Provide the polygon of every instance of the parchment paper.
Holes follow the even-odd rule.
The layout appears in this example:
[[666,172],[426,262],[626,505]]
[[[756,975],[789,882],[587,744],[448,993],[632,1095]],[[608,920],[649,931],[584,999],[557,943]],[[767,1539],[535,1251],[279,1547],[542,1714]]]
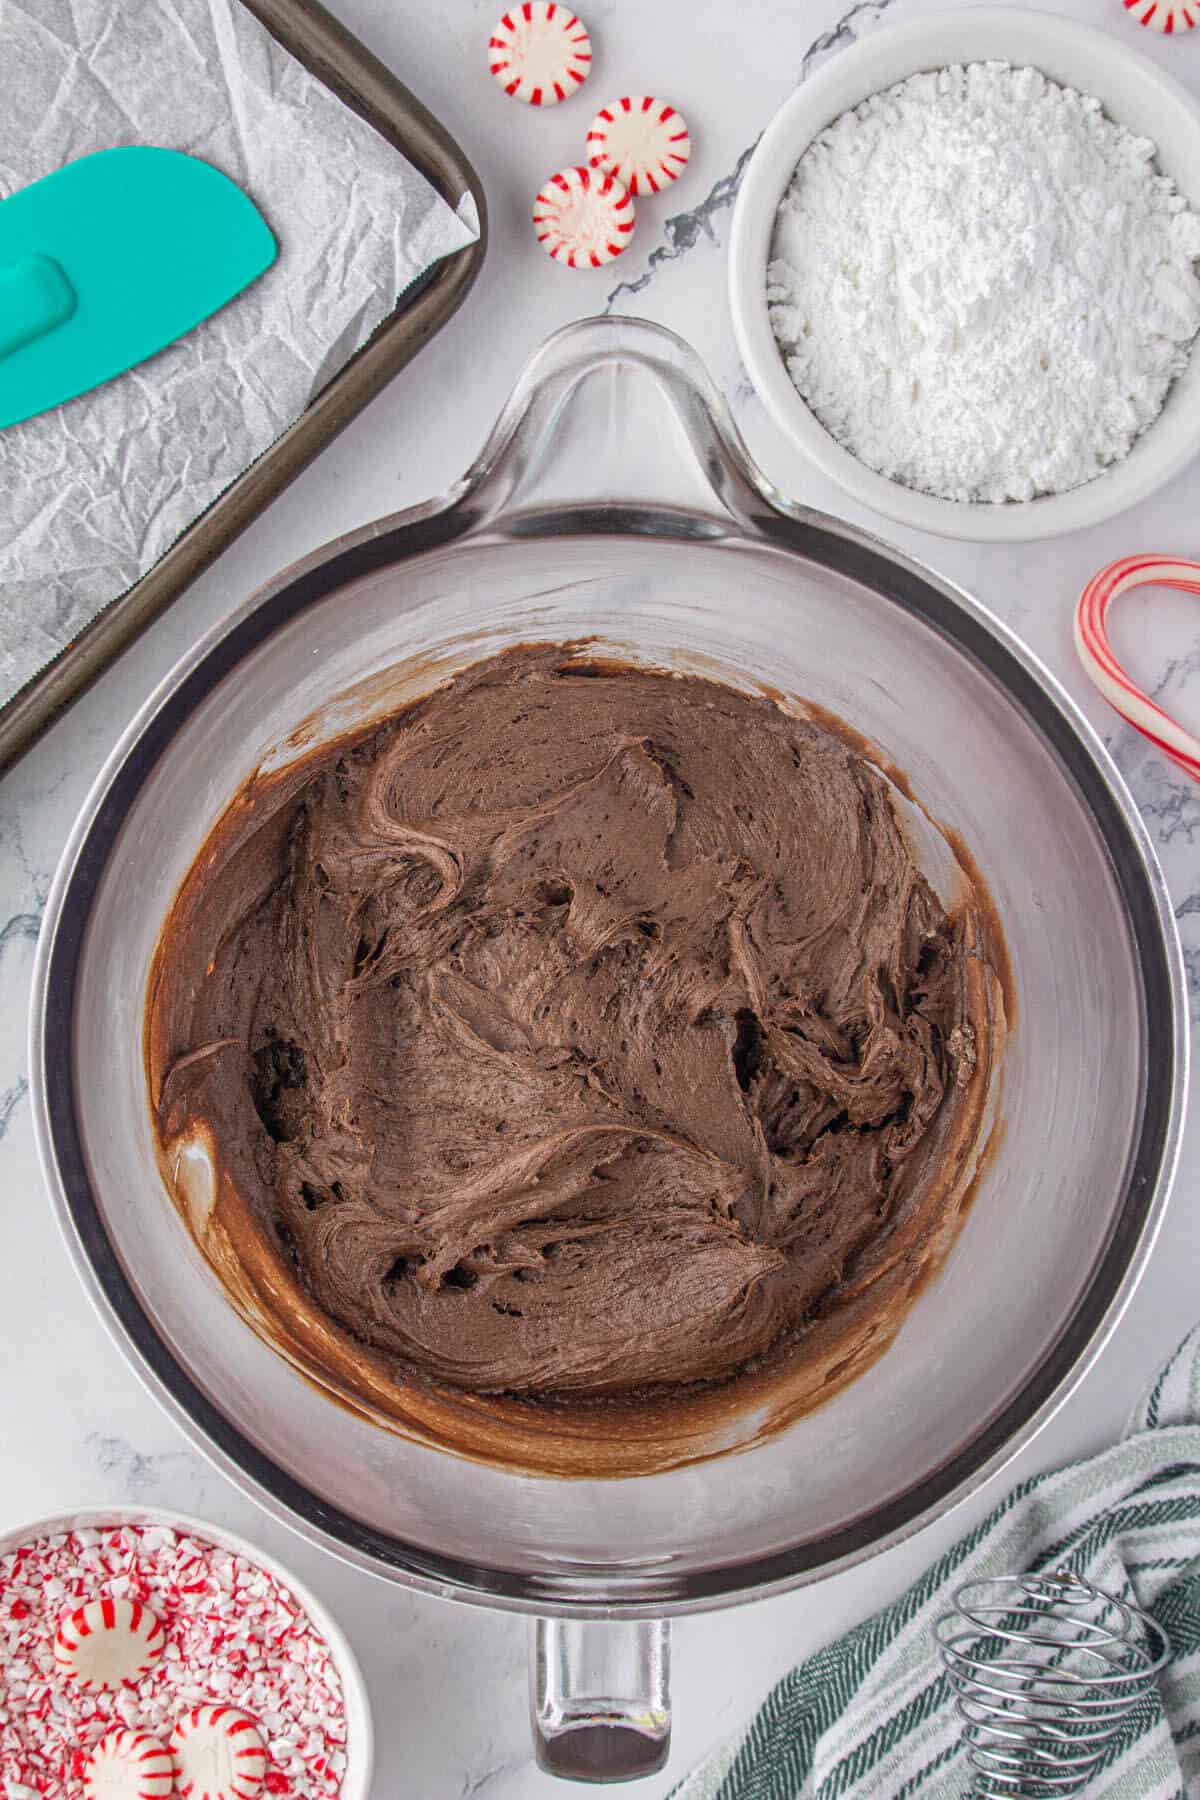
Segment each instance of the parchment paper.
[[394,307],[401,293],[431,265],[477,237],[470,197],[455,212],[402,156],[320,84],[235,0],[0,0],[0,197],[98,148],[143,143],[187,151],[221,168],[255,200],[280,244],[279,260],[258,282],[184,339],[122,377],[34,420],[0,431],[0,705],[60,651],[98,611],[148,570],[199,513],[277,438]]

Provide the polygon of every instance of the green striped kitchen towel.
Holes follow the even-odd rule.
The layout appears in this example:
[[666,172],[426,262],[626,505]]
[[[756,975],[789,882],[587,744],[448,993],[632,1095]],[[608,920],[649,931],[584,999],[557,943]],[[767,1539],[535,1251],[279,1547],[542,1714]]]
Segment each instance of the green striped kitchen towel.
[[676,1787],[672,1800],[961,1800],[970,1793],[970,1774],[948,1685],[933,1647],[930,1628],[960,1583],[1005,1573],[1066,1565],[1151,1612],[1169,1636],[1175,1655],[1159,1683],[1158,1704],[1139,1708],[1130,1729],[1086,1788],[1087,1800],[1181,1800],[1200,1795],[1200,1331],[1197,1326],[1162,1370],[1118,1445],[1091,1459],[1020,1484],[981,1525],[947,1552],[901,1599],[798,1667],[779,1683],[746,1728]]

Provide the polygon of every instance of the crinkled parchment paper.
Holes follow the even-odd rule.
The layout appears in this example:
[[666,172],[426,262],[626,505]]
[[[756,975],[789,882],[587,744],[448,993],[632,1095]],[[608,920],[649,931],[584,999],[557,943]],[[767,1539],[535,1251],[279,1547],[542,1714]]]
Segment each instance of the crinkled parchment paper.
[[0,0],[0,195],[5,196],[82,155],[107,147],[151,143],[192,153],[222,169],[256,201],[280,244],[277,264],[239,297],[168,350],[105,386],[0,434],[0,705],[60,651],[98,611],[146,572],[197,515],[292,423],[315,393],[390,313],[402,292],[434,262],[471,242],[478,233],[469,196],[456,214],[404,158],[315,79],[235,0]]

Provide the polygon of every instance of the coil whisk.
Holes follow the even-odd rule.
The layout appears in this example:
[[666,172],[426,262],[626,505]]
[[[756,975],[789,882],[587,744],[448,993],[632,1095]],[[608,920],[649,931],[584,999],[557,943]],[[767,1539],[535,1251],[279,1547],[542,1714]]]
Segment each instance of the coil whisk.
[[1150,1691],[1171,1652],[1165,1634],[1147,1614],[1065,1569],[1047,1574],[1003,1577],[968,1584],[955,1591],[952,1610],[937,1620],[934,1631],[955,1697],[973,1771],[976,1800],[1050,1800],[1079,1793]]

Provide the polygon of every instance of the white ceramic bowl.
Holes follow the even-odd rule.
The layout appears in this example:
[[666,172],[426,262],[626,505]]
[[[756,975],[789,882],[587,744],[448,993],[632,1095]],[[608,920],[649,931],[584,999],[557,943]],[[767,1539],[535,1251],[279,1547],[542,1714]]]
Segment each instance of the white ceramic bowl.
[[963,62],[998,60],[1036,67],[1050,78],[1098,97],[1113,120],[1156,141],[1159,164],[1193,206],[1200,207],[1200,103],[1121,37],[1039,12],[964,8],[881,31],[832,59],[800,87],[768,125],[743,180],[733,220],[729,264],[730,297],[737,341],[753,384],[778,426],[818,467],[855,498],[893,519],[946,536],[997,542],[1052,536],[1101,522],[1141,500],[1180,470],[1200,446],[1200,353],[1173,386],[1162,413],[1123,461],[1087,484],[1066,493],[1000,505],[953,502],[920,493],[869,469],[830,435],[794,389],[769,324],[764,282],[776,212],[803,151],[833,120],[874,93],[921,71]]
[[265,1570],[293,1593],[329,1648],[342,1685],[347,1725],[347,1765],[338,1800],[369,1800],[373,1762],[373,1730],[365,1683],[347,1638],[329,1612],[288,1569],[252,1543],[223,1528],[182,1513],[115,1504],[76,1509],[0,1531],[0,1557],[35,1539],[84,1528],[164,1525],[241,1556]]

